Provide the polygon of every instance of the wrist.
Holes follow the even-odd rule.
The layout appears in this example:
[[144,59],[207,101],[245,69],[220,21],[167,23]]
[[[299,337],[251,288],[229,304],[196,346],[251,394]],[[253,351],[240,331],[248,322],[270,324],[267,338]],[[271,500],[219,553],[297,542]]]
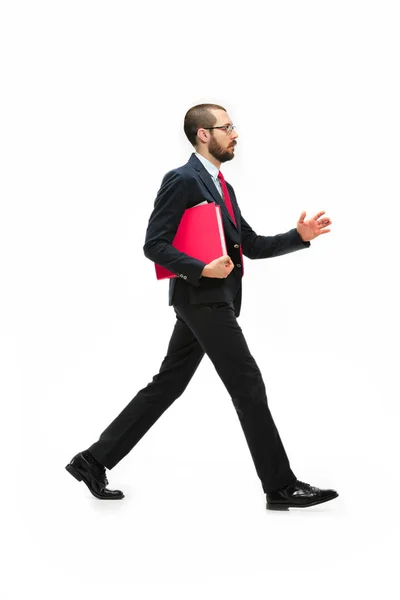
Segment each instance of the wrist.
[[296,230],[299,236],[303,242],[309,241],[305,239],[304,239],[299,230],[296,228]]

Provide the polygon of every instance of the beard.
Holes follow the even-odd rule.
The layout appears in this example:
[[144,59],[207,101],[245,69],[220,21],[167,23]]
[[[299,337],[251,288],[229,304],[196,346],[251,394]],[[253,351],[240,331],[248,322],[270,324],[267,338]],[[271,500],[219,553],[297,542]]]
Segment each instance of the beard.
[[213,137],[210,140],[208,148],[209,153],[217,160],[222,163],[232,160],[234,157],[234,153],[232,150],[232,145],[237,145],[234,142],[228,149],[224,149],[217,143]]

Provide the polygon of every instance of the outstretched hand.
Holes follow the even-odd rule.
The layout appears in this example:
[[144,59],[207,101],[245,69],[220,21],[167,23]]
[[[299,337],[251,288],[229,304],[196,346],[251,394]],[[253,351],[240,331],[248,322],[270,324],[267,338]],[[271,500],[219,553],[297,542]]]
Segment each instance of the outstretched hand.
[[303,211],[297,223],[297,230],[303,241],[310,241],[320,235],[332,231],[329,229],[325,229],[332,223],[329,217],[321,218],[325,213],[325,211],[321,211],[317,213],[314,217],[305,221],[306,211]]

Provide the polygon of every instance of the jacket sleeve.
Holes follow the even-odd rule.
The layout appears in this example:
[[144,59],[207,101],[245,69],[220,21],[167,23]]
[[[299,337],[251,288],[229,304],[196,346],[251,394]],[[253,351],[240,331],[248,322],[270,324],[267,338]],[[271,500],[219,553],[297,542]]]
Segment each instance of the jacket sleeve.
[[200,286],[201,274],[207,264],[172,247],[172,243],[183,214],[187,207],[188,199],[187,181],[173,169],[167,173],[164,177],[154,203],[154,207],[149,219],[143,249],[145,256],[154,262],[168,269],[183,279],[195,286]]
[[268,258],[278,256],[302,249],[310,246],[310,242],[304,242],[295,228],[285,233],[269,236],[257,235],[241,214],[240,209],[239,210],[241,221],[241,241],[243,254],[251,259],[255,259]]

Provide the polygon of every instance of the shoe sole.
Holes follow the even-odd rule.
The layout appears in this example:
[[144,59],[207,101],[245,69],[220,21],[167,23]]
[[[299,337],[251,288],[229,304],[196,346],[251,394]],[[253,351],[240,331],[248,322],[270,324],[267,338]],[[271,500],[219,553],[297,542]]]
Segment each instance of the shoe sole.
[[323,499],[318,500],[305,504],[281,503],[273,503],[267,502],[266,508],[270,510],[287,510],[290,508],[306,508],[320,504],[331,500],[339,496],[338,492],[334,495],[332,495]]
[[65,468],[72,476],[80,482],[81,480],[85,483],[92,495],[98,499],[103,500],[119,500],[125,497],[123,496],[125,495],[119,496],[113,496],[103,497],[98,495],[90,488],[89,484],[85,481],[80,473],[70,464],[68,464]]

